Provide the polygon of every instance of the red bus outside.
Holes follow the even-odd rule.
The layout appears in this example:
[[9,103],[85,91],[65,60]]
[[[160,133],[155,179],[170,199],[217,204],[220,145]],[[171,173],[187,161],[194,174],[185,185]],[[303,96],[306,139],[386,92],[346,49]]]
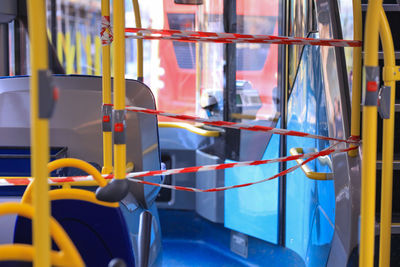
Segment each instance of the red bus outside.
[[[183,114],[201,114],[199,107],[199,97],[206,90],[222,91],[224,86],[223,77],[223,67],[224,63],[223,54],[224,48],[223,44],[207,43],[197,43],[170,41],[160,41],[160,65],[165,71],[161,79],[164,83],[158,94],[158,109]],[[256,113],[257,118],[262,119],[276,117],[277,113],[276,106],[273,101],[273,91],[277,86],[278,58],[278,46],[267,44],[246,44],[236,44],[237,50],[236,62],[237,68],[236,79],[250,83],[253,89],[257,90],[262,103],[261,107]],[[164,28],[183,30],[198,30],[214,32],[223,32],[223,0],[205,0],[203,5],[179,5],[170,0],[164,0]],[[237,33],[278,35],[278,1],[237,0]],[[196,81],[196,53],[199,58],[198,63],[198,76]]]

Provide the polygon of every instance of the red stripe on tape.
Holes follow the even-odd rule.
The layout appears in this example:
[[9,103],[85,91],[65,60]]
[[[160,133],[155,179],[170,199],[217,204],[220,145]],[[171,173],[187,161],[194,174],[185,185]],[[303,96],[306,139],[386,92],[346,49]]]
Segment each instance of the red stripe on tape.
[[349,47],[362,47],[362,41],[352,40],[326,39],[303,38],[297,37],[274,36],[268,35],[259,35],[222,33],[195,31],[190,31],[159,29],[128,28],[125,29],[125,30],[126,33],[134,33],[139,35],[128,35],[127,38],[132,38],[153,40],[157,40],[161,39],[179,41],[202,42],[227,43],[262,43],[285,44],[313,45],[324,46]]
[[29,179],[25,178],[20,178],[22,179],[4,179],[11,185],[29,185],[30,182]]

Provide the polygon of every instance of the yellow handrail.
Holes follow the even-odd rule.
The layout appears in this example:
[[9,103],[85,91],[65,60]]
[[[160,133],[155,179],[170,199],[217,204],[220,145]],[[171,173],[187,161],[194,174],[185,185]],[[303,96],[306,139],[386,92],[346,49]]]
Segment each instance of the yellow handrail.
[[[373,267],[374,261],[375,216],[375,201],[376,179],[376,159],[377,127],[377,108],[376,103],[369,103],[363,105],[363,119],[362,128],[363,148],[361,198],[361,218],[360,257],[359,266],[366,267]],[[376,16],[376,11],[382,6],[382,0],[370,0],[368,6],[366,18],[364,47],[365,55],[365,68],[372,71],[378,67],[378,44],[379,16]],[[364,94],[373,94],[377,91],[376,77],[369,77],[364,87],[370,86],[369,90],[365,90]],[[372,102],[375,100],[374,97],[370,97]]]
[[31,155],[32,177],[34,177],[36,185],[34,189],[33,200],[35,213],[33,219],[33,243],[35,248],[34,261],[34,266],[41,267],[50,266],[50,238],[49,225],[50,209],[48,195],[48,185],[47,180],[48,172],[46,166],[49,160],[49,128],[48,119],[39,118],[39,71],[48,70],[48,54],[46,30],[46,14],[45,1],[28,0],[28,14],[30,38],[31,71],[32,75],[30,83],[31,91],[30,99],[31,111]]
[[[54,218],[50,217],[49,224],[49,232],[60,250],[61,251],[49,251],[49,267],[51,259],[52,264],[56,266],[85,266],[83,261],[78,251],[62,227]],[[30,245],[22,244],[15,244],[11,245],[0,245],[0,261],[32,261],[35,257],[34,264],[38,264],[36,260],[37,254],[37,250]],[[24,217],[32,219],[34,216],[34,210],[31,205],[18,203],[5,203],[0,205],[0,216],[13,214],[17,214]]]
[[[80,169],[84,171],[93,177],[96,183],[95,184],[91,183],[91,185],[98,185],[101,187],[107,186],[107,182],[102,176],[97,169],[90,164],[86,162],[79,159],[69,158],[63,158],[51,162],[47,164],[48,171],[49,173],[57,169],[67,167],[71,167]],[[32,188],[34,188],[36,183],[34,179],[26,188],[21,200],[22,203],[27,203],[31,202],[31,194]],[[71,183],[63,183],[69,185],[70,187]],[[57,184],[52,184],[55,185]]]
[[[141,39],[137,39],[137,78],[139,81],[143,81],[143,40]],[[142,28],[141,18],[139,5],[138,0],[133,0],[133,6],[135,17],[135,23],[137,28]]]
[[93,177],[101,188],[107,185],[107,183],[100,173],[95,167],[88,163],[82,160],[73,158],[60,158],[62,159],[55,160],[47,164],[48,170],[50,172],[57,169],[67,167],[71,167],[80,169],[84,171]]
[[[361,88],[362,54],[362,47],[353,47],[353,71],[352,94],[352,101],[351,124],[351,136],[356,137],[360,137],[360,111],[361,107],[360,103],[361,99]],[[354,37],[352,39],[362,41],[362,19],[361,0],[353,0],[353,31]],[[358,149],[355,149],[348,152],[349,155],[354,157],[358,154]],[[356,146],[353,143],[351,146],[352,147]]]
[[395,55],[392,35],[386,15],[382,7],[379,10],[380,23],[379,28],[384,54],[384,62],[383,79],[385,86],[391,86],[390,107],[390,118],[383,121],[383,140],[382,163],[382,177],[381,200],[381,210],[379,264],[380,267],[386,267],[390,266],[390,254],[392,203],[393,164],[394,131],[394,120],[395,112],[394,108],[395,98],[396,80],[399,80],[400,73],[395,65]]
[[[102,69],[103,73],[102,80],[102,98],[103,104],[112,104],[111,95],[111,74],[110,45],[105,43],[102,47]],[[112,131],[103,131],[103,165],[102,174],[108,174],[113,171],[112,158]],[[101,5],[101,11],[102,17],[110,17],[110,0],[102,0]]]
[[180,122],[158,122],[158,127],[161,128],[179,128],[184,129],[195,134],[206,137],[219,137],[221,133],[217,131],[212,131],[203,129],[195,126],[191,124]]
[[[333,173],[326,173],[316,172],[312,171],[310,167],[309,168],[307,164],[305,164],[301,166],[302,171],[303,171],[307,178],[314,180],[333,180]],[[291,148],[289,151],[291,155],[299,155],[304,153],[302,148]],[[304,159],[298,159],[297,158],[296,163],[300,165],[301,164],[304,162]]]
[[[113,5],[114,45],[114,114],[124,114],[125,110],[125,39],[125,4],[124,0],[113,0]],[[124,140],[119,144],[114,143],[114,171],[115,179],[121,179],[125,178],[126,170],[126,144],[124,144]],[[121,131],[125,131],[125,125],[120,125]],[[117,120],[115,115],[113,121],[115,125]],[[122,121],[125,118],[118,118]]]

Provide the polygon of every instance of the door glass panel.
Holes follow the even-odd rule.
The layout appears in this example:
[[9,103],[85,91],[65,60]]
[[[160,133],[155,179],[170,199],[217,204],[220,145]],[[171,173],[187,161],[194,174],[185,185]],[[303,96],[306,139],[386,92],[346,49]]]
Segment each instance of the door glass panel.
[[[334,232],[335,218],[335,190],[333,180],[319,181],[309,179],[300,168],[295,171],[287,174],[286,199],[286,246],[300,255],[308,266],[322,266],[326,265]],[[321,52],[319,47],[313,46],[305,46],[294,85],[288,103],[288,129],[319,135],[328,136],[328,124],[326,110],[326,96],[321,64]],[[329,141],[287,136],[287,153],[290,154],[290,148],[302,148],[305,153],[323,150],[329,146]],[[307,164],[314,172],[333,172],[329,166],[330,157],[325,160],[314,160]],[[294,166],[296,162],[292,161],[287,163],[287,168]],[[313,34],[312,38],[318,38],[318,34]]]

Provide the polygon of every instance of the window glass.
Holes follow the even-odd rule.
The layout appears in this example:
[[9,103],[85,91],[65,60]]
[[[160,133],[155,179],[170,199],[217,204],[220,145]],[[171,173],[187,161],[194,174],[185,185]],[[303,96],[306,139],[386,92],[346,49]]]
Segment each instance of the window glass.
[[[352,40],[353,40],[353,8],[352,1],[350,1],[340,0],[339,2],[338,0],[341,25],[343,35],[343,39]],[[349,84],[350,92],[352,89],[352,76],[353,54],[353,48],[347,47],[345,47],[344,50],[345,54],[347,71],[348,75]]]
[[[158,109],[174,113],[182,114],[195,115],[197,110],[198,96],[196,86],[196,53],[198,53],[195,43],[173,41],[167,40],[160,40],[157,53],[159,57],[160,66],[159,73],[159,79],[161,82],[156,99]],[[196,30],[198,6],[188,5],[179,5],[169,0],[162,0],[163,6],[161,10],[163,15],[163,26],[157,28],[184,30],[188,30],[192,31]],[[163,117],[157,118],[162,121],[171,121],[174,119]]]
[[[236,94],[240,95],[243,104],[236,103],[237,109],[232,117],[242,121],[261,120],[275,124],[279,116],[278,77],[278,45],[244,43],[236,45]],[[251,1],[237,1],[236,11],[237,13],[237,32],[240,33],[256,35],[278,35],[279,1],[272,1],[264,2],[253,0]]]
[[[179,67],[183,69],[194,69],[195,67],[196,58],[195,43],[183,42],[173,41],[173,46],[175,54]],[[171,14],[167,14],[170,29],[183,30],[193,30],[195,23],[195,14],[169,13]]]
[[[258,71],[262,70],[266,62],[267,56],[269,53],[270,45],[266,44],[248,43],[241,43],[237,45],[237,71]],[[263,16],[237,15],[237,33],[255,34],[253,35],[259,34],[272,35],[277,22],[275,16]]]
[[[289,27],[289,36],[294,37],[308,37],[309,33],[313,31],[312,22],[313,13],[312,6],[312,1],[295,0],[290,4]],[[289,45],[289,87],[292,88],[298,69],[302,52],[304,47],[303,45]]]

